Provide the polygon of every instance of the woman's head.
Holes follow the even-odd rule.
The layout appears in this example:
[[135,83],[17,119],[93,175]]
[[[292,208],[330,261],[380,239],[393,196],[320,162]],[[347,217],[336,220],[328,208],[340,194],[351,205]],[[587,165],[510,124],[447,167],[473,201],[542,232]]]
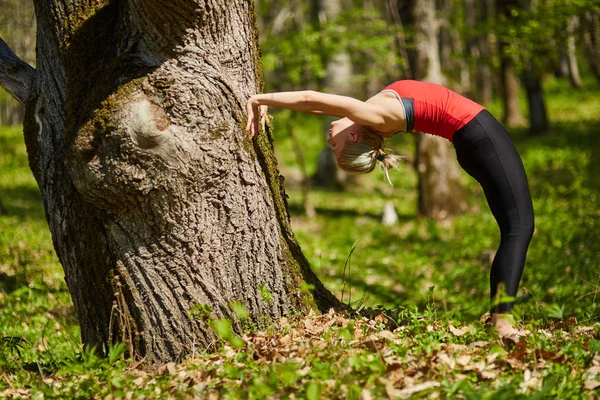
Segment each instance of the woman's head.
[[328,142],[331,146],[338,166],[344,171],[352,173],[366,173],[371,172],[375,167],[378,160],[381,167],[385,172],[387,180],[391,184],[388,171],[393,168],[397,168],[399,161],[404,157],[394,154],[386,154],[384,150],[385,139],[374,131],[366,127],[357,124],[346,118],[332,122]]

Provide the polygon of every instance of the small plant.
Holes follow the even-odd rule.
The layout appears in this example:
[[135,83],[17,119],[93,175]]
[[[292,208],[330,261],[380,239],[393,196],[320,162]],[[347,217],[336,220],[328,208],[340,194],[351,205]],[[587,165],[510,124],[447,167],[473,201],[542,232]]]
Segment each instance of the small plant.
[[208,320],[210,317],[213,311],[212,307],[209,305],[197,304],[188,311],[188,315],[191,319]]
[[269,303],[272,301],[273,297],[272,293],[271,293],[267,287],[262,284],[258,284],[258,289],[262,299],[265,303]]

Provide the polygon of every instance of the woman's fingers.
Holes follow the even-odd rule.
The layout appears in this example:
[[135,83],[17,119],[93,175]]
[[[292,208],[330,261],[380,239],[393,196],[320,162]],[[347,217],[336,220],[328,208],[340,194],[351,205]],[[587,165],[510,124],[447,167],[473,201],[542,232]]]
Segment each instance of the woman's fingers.
[[252,98],[248,100],[246,107],[247,111],[248,117],[246,129],[250,132],[250,137],[252,138],[258,133],[259,129],[259,122],[264,131],[268,114],[268,106],[263,105],[259,106],[258,104],[253,103]]
[[262,129],[265,130],[266,128],[266,121],[268,117],[268,106],[262,105],[260,107],[260,118]]
[[247,103],[247,115],[248,113],[246,129],[250,132],[250,137],[253,138],[257,132],[258,128],[258,122],[257,117],[258,111],[258,106],[254,106],[250,100]]

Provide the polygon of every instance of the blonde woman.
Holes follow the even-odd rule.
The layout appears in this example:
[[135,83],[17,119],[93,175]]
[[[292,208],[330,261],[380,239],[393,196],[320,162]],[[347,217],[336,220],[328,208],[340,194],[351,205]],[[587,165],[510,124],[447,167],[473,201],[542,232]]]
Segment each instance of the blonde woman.
[[401,158],[397,155],[386,154],[384,150],[385,139],[398,133],[415,131],[441,136],[451,141],[455,147],[458,161],[464,170],[481,184],[491,210],[500,228],[501,240],[491,268],[490,280],[492,303],[492,320],[500,334],[517,335],[522,333],[514,328],[509,312],[513,306],[512,300],[504,302],[498,300],[501,286],[509,298],[515,298],[525,264],[526,254],[534,229],[534,213],[527,178],[521,159],[508,134],[499,122],[482,106],[440,85],[410,80],[401,80],[390,85],[374,96],[365,101],[350,97],[311,91],[267,93],[253,96],[247,102],[248,122],[247,127],[252,137],[257,134],[260,120],[265,118],[269,106],[280,107],[312,114],[325,114],[341,118],[331,123],[328,142],[332,148],[338,166],[347,172],[362,173],[371,172],[379,162],[389,180],[389,170],[395,167]]

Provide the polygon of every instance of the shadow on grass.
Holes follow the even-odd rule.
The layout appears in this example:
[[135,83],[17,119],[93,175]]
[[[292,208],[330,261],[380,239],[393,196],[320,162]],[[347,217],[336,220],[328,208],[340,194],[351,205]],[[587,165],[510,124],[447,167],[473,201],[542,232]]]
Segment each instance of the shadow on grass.
[[[347,208],[342,209],[327,207],[315,207],[315,212],[320,216],[333,219],[348,217],[353,218],[366,218],[373,221],[380,222],[382,217],[381,213]],[[305,215],[305,209],[299,204],[288,204],[288,210],[291,216],[301,216]],[[398,223],[407,222],[414,220],[414,216],[410,215],[397,214],[398,219]]]
[[21,185],[17,186],[11,186],[0,190],[0,198],[6,212],[3,216],[10,216],[15,217],[22,221],[33,219],[46,222],[46,220],[41,197],[41,193],[37,187],[28,185]]

